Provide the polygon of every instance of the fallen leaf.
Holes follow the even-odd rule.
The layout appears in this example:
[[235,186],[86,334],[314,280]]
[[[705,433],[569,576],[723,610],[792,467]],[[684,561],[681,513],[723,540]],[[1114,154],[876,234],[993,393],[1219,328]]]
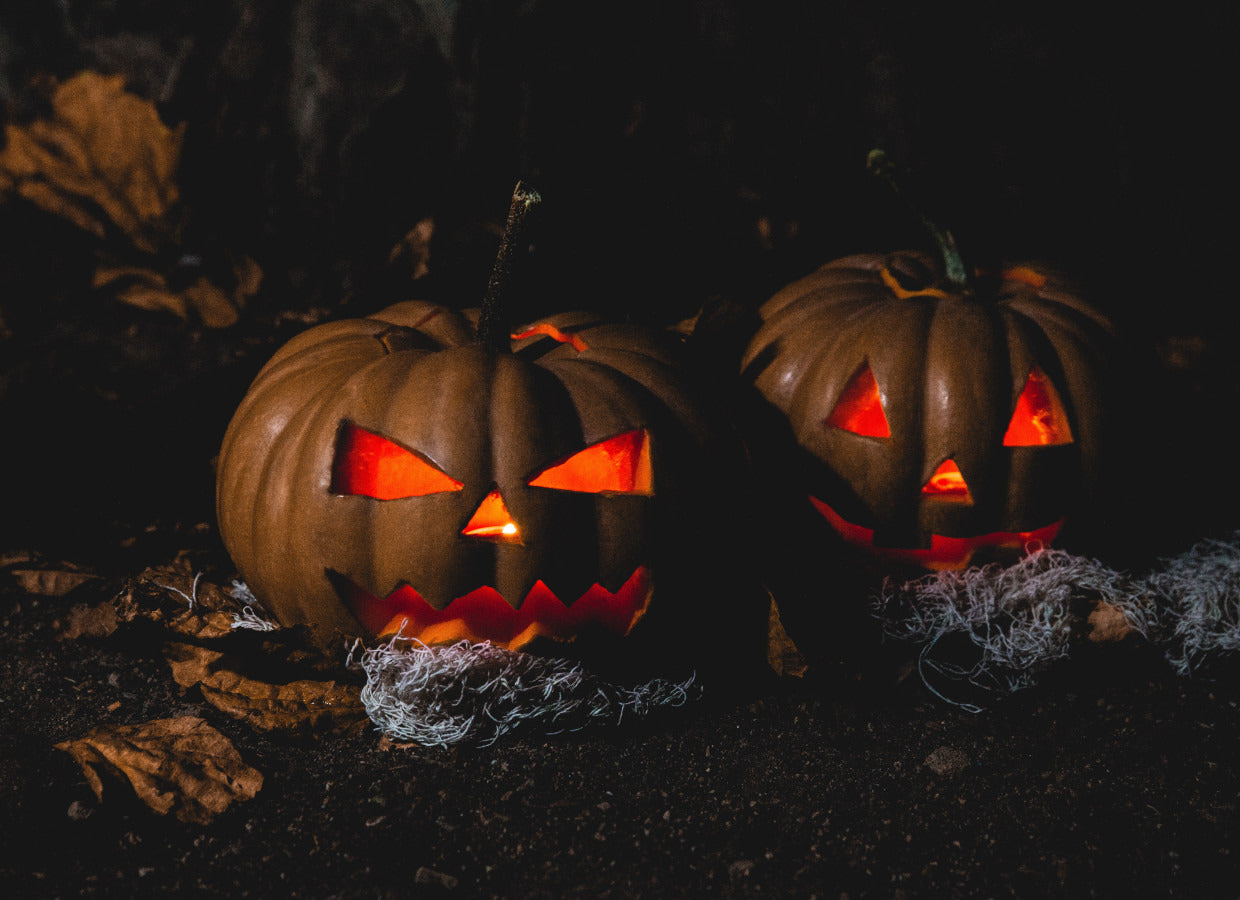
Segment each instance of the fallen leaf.
[[358,688],[333,682],[301,680],[283,684],[270,684],[243,676],[233,671],[225,669],[213,673],[201,682],[199,686],[205,699],[218,709],[260,731],[302,732],[311,731],[339,731],[346,730],[366,720],[367,715],[361,703]]
[[769,666],[778,676],[803,677],[809,668],[807,662],[784,628],[776,601],[772,595],[770,602],[768,621],[768,636],[766,657]]
[[116,599],[119,616],[123,622],[143,618],[183,636],[202,639],[222,637],[233,631],[234,616],[243,614],[243,605],[229,595],[221,588],[196,574],[191,574],[173,567],[147,568],[129,583]]
[[190,716],[149,721],[138,725],[101,725],[81,738],[56,744],[56,748],[70,753],[78,763],[97,798],[103,800],[103,776],[117,777],[127,781],[142,802],[161,816],[171,813],[185,823],[207,824],[234,801],[252,799],[264,783],[262,773],[246,764],[229,740],[202,719]]
[[72,606],[60,626],[59,637],[63,640],[71,640],[83,637],[105,637],[115,632],[119,626],[120,620],[116,607],[110,600],[93,605],[82,603]]
[[205,327],[222,328],[235,324],[239,317],[239,312],[258,291],[262,280],[262,269],[249,257],[243,257],[232,266],[232,272],[223,279],[228,285],[220,287],[201,274],[193,283],[179,290],[172,288],[164,275],[149,268],[130,265],[100,265],[93,276],[92,285],[96,290],[111,290],[118,300],[135,307],[152,311],[167,311],[185,319],[195,316]]
[[165,649],[165,656],[172,670],[174,680],[183,688],[199,687],[205,700],[216,708],[262,732],[304,733],[310,731],[342,731],[367,719],[357,688],[331,681],[299,680],[283,684],[274,684],[245,676],[225,666],[226,658],[223,652],[191,644],[171,643]]
[[433,218],[424,218],[415,224],[412,229],[391,249],[388,262],[393,265],[399,264],[408,270],[410,279],[416,280],[429,274],[430,243],[434,233],[435,224]]
[[1118,642],[1136,631],[1120,607],[1099,600],[1086,619],[1090,630],[1086,638],[1091,642],[1098,643]]
[[73,570],[51,569],[14,569],[10,571],[20,587],[28,593],[44,596],[62,596],[87,581],[97,578],[95,574]]
[[192,688],[204,680],[211,672],[213,666],[225,655],[220,651],[214,650],[201,646],[183,643],[168,643],[164,649],[164,655],[171,668],[174,681],[183,688]]
[[160,119],[155,107],[148,101],[124,90],[124,76],[105,76],[87,70],[56,86],[51,98],[51,116],[23,125],[5,126],[5,147],[0,153],[0,195],[12,193],[102,239],[118,229],[131,245],[146,253],[156,253],[175,229],[170,213],[180,199],[176,178],[185,126],[169,129]]

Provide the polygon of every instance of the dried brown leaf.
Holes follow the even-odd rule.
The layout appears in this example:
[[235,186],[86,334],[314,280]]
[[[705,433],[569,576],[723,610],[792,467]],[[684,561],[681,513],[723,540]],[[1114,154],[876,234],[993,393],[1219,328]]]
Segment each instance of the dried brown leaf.
[[408,270],[410,279],[415,280],[423,277],[429,273],[430,243],[434,233],[435,223],[433,218],[424,218],[415,224],[411,230],[393,247],[389,255],[389,264],[399,265]]
[[139,250],[153,254],[173,228],[169,214],[180,196],[175,179],[185,126],[168,129],[150,102],[125,91],[123,76],[105,76],[87,70],[58,85],[51,97],[52,115],[23,126],[9,125],[5,128],[6,146],[0,153],[0,194],[12,193],[102,239],[110,229],[118,229]]
[[1103,643],[1118,642],[1136,632],[1121,607],[1099,600],[1086,619],[1089,629],[1087,640],[1094,643]]
[[120,622],[116,606],[110,600],[93,605],[79,603],[71,607],[60,626],[59,637],[63,640],[71,640],[83,637],[103,637],[113,634],[119,626]]
[[367,719],[356,687],[329,682],[301,680],[283,684],[271,684],[256,680],[225,669],[213,673],[201,682],[199,686],[205,699],[218,709],[260,731],[302,732],[311,731],[342,731]]
[[99,576],[93,574],[74,570],[52,569],[13,569],[9,572],[16,580],[19,586],[28,593],[44,596],[62,596],[82,584]]
[[182,717],[149,721],[138,725],[99,726],[83,737],[55,745],[75,758],[99,801],[103,800],[103,776],[119,777],[129,782],[139,799],[161,816],[171,813],[185,823],[207,824],[235,801],[252,799],[264,783],[262,773],[246,764],[229,740],[199,717]]
[[93,285],[96,289],[111,289],[119,300],[135,307],[152,311],[169,311],[187,320],[192,314],[208,328],[222,328],[230,326],[238,320],[240,311],[261,286],[262,270],[250,257],[242,257],[233,267],[232,276],[224,279],[233,283],[229,290],[222,288],[200,275],[194,283],[180,290],[172,289],[163,275],[150,269],[126,265],[100,265],[94,274]]
[[239,308],[225,292],[211,283],[204,277],[200,277],[180,294],[186,304],[192,308],[206,327],[217,328],[227,327],[238,321]]
[[190,574],[177,567],[146,568],[137,578],[131,580],[114,600],[121,622],[144,619],[184,637],[203,639],[221,637],[233,632],[234,615],[242,612],[243,606],[218,586],[197,575]]
[[199,611],[188,610],[174,617],[164,619],[163,624],[174,632],[183,636],[201,639],[206,639],[222,637],[232,633],[234,620],[231,614],[223,611]]
[[223,656],[223,652],[196,645],[175,642],[165,645],[164,655],[171,668],[174,679],[179,686],[187,689],[199,684],[210,675],[214,666]]
[[769,666],[778,676],[803,677],[808,670],[808,665],[804,657],[784,628],[776,601],[772,595],[770,602],[768,620],[768,636],[766,657]]
[[204,647],[181,643],[171,643],[164,650],[176,683],[186,689],[198,686],[209,704],[261,732],[302,733],[312,731],[339,731],[347,729],[367,719],[357,688],[332,681],[298,680],[283,684],[274,684],[245,676],[225,666],[231,661],[222,652]]
[[112,286],[116,287],[115,296],[121,301],[135,307],[152,311],[169,311],[183,318],[188,318],[189,305],[183,296],[169,289],[163,276],[149,269],[131,266],[99,266],[93,278],[93,286],[97,289]]

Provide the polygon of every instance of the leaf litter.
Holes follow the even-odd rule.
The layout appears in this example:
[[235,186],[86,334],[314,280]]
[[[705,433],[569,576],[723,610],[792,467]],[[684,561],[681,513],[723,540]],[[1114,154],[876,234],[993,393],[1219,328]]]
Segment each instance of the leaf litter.
[[186,216],[177,179],[185,130],[184,123],[169,128],[151,102],[126,90],[124,76],[82,71],[51,88],[49,115],[24,124],[6,124],[0,159],[0,200],[18,198],[43,213],[68,221],[100,242],[92,287],[138,309],[170,312],[185,320],[196,319],[209,329],[234,325],[247,301],[258,292],[262,279],[262,268],[246,255],[228,255],[209,275],[196,272],[202,261],[180,249]]

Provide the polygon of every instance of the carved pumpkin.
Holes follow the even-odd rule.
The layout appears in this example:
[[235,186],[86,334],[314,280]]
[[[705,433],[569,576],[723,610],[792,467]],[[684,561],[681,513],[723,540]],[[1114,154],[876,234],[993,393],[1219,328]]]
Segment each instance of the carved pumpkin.
[[925,253],[853,255],[833,262],[778,292],[759,309],[762,322],[743,359],[744,375],[785,420],[807,463],[799,478],[807,501],[845,542],[890,563],[909,563],[929,569],[962,568],[979,554],[996,555],[1053,540],[1095,483],[1103,438],[1103,387],[1112,336],[1110,325],[1053,272],[1022,264],[973,281],[946,278],[943,265]]
[[718,480],[733,464],[727,436],[707,413],[675,361],[676,344],[669,335],[598,321],[588,314],[564,314],[519,331],[501,351],[478,343],[474,318],[428,303],[406,301],[367,318],[323,324],[291,340],[261,370],[227,429],[218,464],[217,510],[221,535],[242,576],[282,623],[315,625],[325,640],[337,634],[402,635],[429,643],[466,638],[516,649],[539,637],[569,642],[588,632],[621,638],[652,620],[673,622],[678,612],[658,607],[720,602],[709,616],[729,615],[708,584],[729,551],[720,523],[729,488]]

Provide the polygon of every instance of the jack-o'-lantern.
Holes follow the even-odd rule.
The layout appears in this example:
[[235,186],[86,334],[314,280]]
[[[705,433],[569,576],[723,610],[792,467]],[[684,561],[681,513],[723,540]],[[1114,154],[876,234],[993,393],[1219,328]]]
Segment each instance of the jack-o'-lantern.
[[759,309],[762,322],[741,363],[746,378],[786,421],[807,465],[800,474],[804,498],[845,542],[887,562],[937,569],[965,567],[980,553],[997,555],[1053,540],[1095,483],[1103,439],[1103,388],[1113,335],[1110,325],[1056,273],[1033,265],[1008,265],[988,275],[964,279],[959,259],[942,261],[920,251],[846,256],[779,291]]
[[259,373],[227,429],[218,464],[217,510],[221,535],[244,580],[282,622],[314,625],[325,640],[338,633],[403,637],[431,643],[465,639],[518,649],[539,638],[568,642],[588,634],[610,641],[671,621],[698,603],[719,603],[707,616],[727,616],[727,598],[711,594],[711,576],[730,553],[719,525],[728,496],[718,479],[735,464],[730,433],[710,412],[678,360],[673,336],[625,324],[608,324],[587,313],[562,314],[480,343],[487,317],[411,300],[370,316],[316,326],[283,346]]

